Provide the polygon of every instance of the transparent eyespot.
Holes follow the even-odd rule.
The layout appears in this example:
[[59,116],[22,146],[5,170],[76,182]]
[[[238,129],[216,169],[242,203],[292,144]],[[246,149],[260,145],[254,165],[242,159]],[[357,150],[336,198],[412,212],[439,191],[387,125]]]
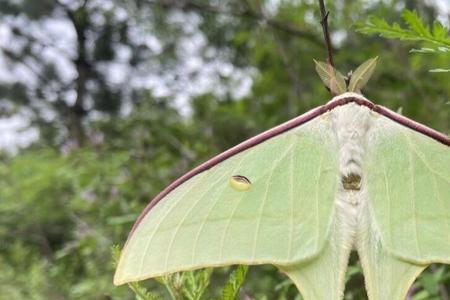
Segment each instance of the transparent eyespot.
[[229,178],[229,183],[231,187],[238,191],[246,191],[250,189],[251,188],[251,184],[250,180],[246,177],[241,175],[234,175]]

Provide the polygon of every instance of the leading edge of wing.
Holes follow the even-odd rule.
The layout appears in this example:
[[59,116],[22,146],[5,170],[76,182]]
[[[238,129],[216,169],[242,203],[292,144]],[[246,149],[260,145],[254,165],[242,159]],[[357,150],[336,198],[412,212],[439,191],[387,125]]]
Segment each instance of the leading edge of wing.
[[394,112],[382,106],[374,104],[361,95],[354,93],[345,93],[334,98],[326,104],[313,109],[299,116],[255,136],[217,155],[186,173],[174,181],[149,202],[137,219],[132,228],[128,237],[128,241],[137,227],[150,210],[161,200],[172,191],[186,181],[198,174],[209,169],[232,156],[285,132],[295,127],[302,125],[335,108],[352,102],[367,107],[373,111],[378,113],[400,124],[425,135],[445,145],[450,146],[450,138],[443,134],[437,131]]

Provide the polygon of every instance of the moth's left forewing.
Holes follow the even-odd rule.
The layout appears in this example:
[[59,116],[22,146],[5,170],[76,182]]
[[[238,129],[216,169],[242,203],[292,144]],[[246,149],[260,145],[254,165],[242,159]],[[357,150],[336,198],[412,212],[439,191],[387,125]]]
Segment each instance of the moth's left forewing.
[[[167,274],[172,272],[195,269],[204,267],[237,264],[260,264],[289,265],[318,255],[329,237],[333,213],[334,196],[338,178],[338,161],[334,152],[337,148],[336,139],[330,128],[330,121],[325,115],[281,133],[236,154],[185,181],[159,201],[137,224],[122,252],[114,283],[119,284]],[[233,176],[243,176],[252,185],[247,189],[235,189],[230,182]]]

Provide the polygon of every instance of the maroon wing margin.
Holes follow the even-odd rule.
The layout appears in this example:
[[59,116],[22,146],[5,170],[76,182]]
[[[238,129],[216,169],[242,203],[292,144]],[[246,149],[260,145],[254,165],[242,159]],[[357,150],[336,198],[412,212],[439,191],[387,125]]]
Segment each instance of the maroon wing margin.
[[331,101],[324,105],[318,107],[304,114],[266,131],[235,146],[226,151],[219,154],[188,172],[173,182],[155,197],[144,209],[136,221],[129,235],[129,238],[145,216],[159,201],[184,182],[198,174],[212,167],[234,155],[261,143],[271,138],[309,121],[338,106],[342,106],[351,102],[368,107],[370,109],[400,124],[418,132],[428,136],[445,145],[450,146],[450,138],[439,132],[424,125],[407,118],[392,111],[382,106],[373,103],[361,97],[350,96]]

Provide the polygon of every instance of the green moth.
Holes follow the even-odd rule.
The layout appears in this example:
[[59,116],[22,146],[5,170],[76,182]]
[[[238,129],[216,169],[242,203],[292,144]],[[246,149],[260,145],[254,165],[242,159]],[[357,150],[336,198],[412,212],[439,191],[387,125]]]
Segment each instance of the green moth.
[[[123,249],[114,279],[116,285],[137,281],[174,272],[208,267],[241,264],[248,265],[273,264],[291,278],[305,298],[311,300],[343,299],[345,274],[351,249],[357,251],[363,268],[368,295],[370,300],[403,299],[416,277],[431,263],[450,263],[450,138],[427,127],[371,102],[358,93],[347,92],[334,98],[328,103],[246,141],[220,154],[189,172],[171,184],[146,207],[136,222]],[[349,87],[358,92],[367,81],[365,77],[372,67],[369,63],[364,70],[354,72]],[[335,80],[339,91],[343,90],[342,78]]]

